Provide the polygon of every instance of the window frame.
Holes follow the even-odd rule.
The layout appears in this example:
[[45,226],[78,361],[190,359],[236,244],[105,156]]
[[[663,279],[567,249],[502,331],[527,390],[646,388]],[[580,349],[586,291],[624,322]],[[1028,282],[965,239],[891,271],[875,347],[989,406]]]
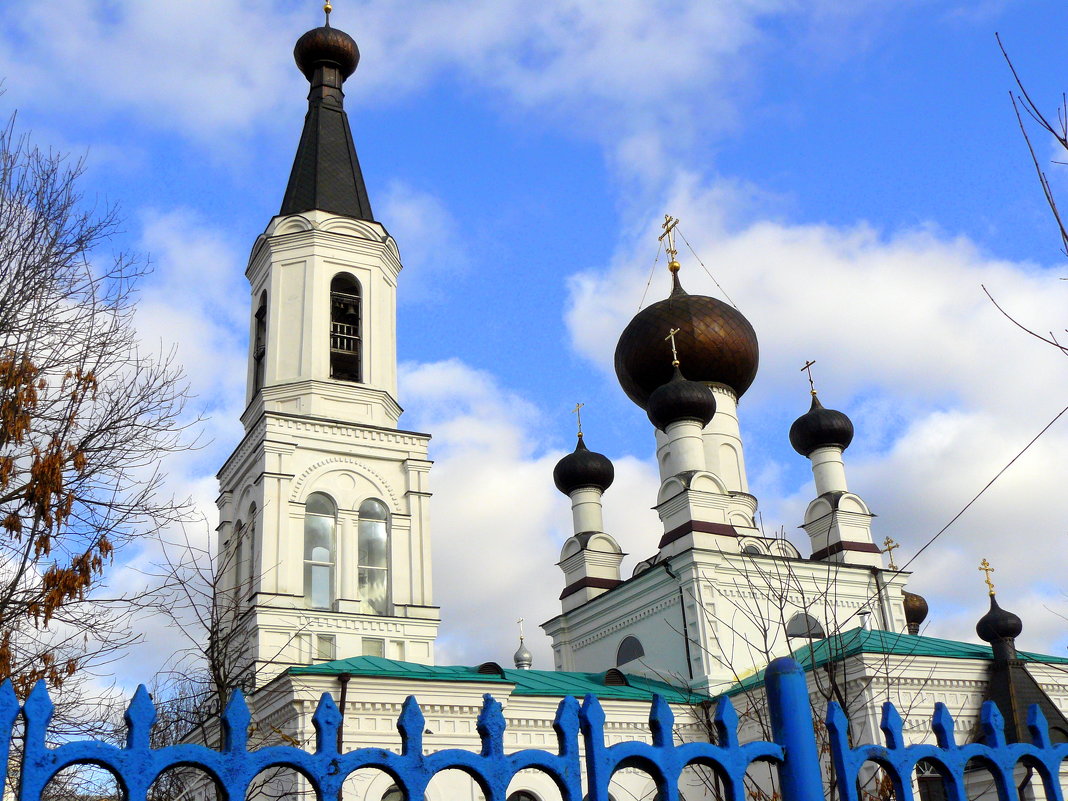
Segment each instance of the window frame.
[[[392,591],[391,549],[392,539],[391,522],[392,514],[387,504],[379,498],[369,497],[362,500],[357,510],[357,548],[356,552],[357,590],[361,614],[386,615],[391,614],[392,604]],[[362,558],[364,533],[363,522],[380,522],[384,530],[384,564],[365,564]],[[384,601],[381,608],[373,608],[365,595],[364,570],[380,572],[384,577]],[[385,516],[380,518],[366,516],[365,509],[370,504],[378,504]]]
[[[329,343],[330,377],[335,380],[364,383],[363,333],[365,316],[363,287],[355,275],[345,270],[334,274],[330,282],[329,303],[330,338]],[[355,312],[346,314],[339,310],[340,301],[354,301]]]
[[[303,535],[304,599],[306,608],[319,609],[332,609],[336,598],[336,563],[338,527],[338,505],[330,495],[322,492],[313,492],[305,500]],[[309,545],[309,521],[314,518],[330,520],[328,556],[327,560],[312,558],[315,552],[321,545]],[[317,593],[315,584],[316,568],[327,568],[326,604],[315,603]],[[318,497],[327,500],[332,508],[332,515],[309,511],[309,507],[313,499]]]

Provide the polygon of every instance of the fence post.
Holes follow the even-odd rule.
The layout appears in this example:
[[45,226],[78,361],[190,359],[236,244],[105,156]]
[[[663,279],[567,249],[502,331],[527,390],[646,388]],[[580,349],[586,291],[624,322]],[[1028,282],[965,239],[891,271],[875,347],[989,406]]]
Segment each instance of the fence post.
[[824,801],[822,774],[815,734],[805,672],[797,662],[789,658],[777,658],[769,664],[765,672],[765,682],[774,741],[783,748],[783,761],[778,768],[783,801]]

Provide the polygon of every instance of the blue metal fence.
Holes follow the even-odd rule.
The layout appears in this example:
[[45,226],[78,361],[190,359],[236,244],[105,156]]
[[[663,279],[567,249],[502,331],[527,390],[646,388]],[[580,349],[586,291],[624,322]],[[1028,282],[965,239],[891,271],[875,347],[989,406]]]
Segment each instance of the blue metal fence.
[[[608,788],[614,772],[627,767],[641,768],[654,778],[662,801],[679,801],[678,784],[684,768],[696,764],[716,771],[725,799],[741,801],[746,797],[744,777],[752,761],[764,761],[776,765],[782,801],[823,801],[825,786],[804,671],[795,661],[780,658],[766,669],[766,685],[772,728],[772,742],[738,743],[738,719],[729,699],[721,699],[715,714],[716,744],[702,742],[674,743],[672,711],[660,697],[653,702],[649,716],[651,743],[635,741],[605,745],[605,715],[597,699],[589,695],[581,704],[571,697],[561,702],[554,723],[558,744],[556,754],[534,748],[504,754],[505,722],[500,705],[487,695],[476,726],[482,743],[480,752],[452,749],[423,754],[424,717],[414,698],[407,698],[397,724],[403,742],[400,752],[368,747],[339,754],[337,732],[343,719],[329,694],[324,694],[313,718],[317,742],[313,753],[288,745],[247,750],[250,715],[242,694],[236,691],[222,717],[223,747],[218,751],[197,744],[152,749],[148,738],[156,713],[145,687],[139,687],[126,714],[128,733],[124,748],[91,740],[48,747],[45,737],[53,706],[44,687],[39,684],[21,708],[26,727],[19,771],[18,801],[37,801],[51,778],[65,768],[81,764],[97,765],[113,773],[126,800],[143,801],[152,783],[167,769],[184,766],[199,768],[215,780],[219,799],[241,801],[254,777],[271,768],[290,768],[302,774],[323,800],[336,799],[348,774],[362,768],[376,768],[390,774],[409,799],[421,799],[431,779],[442,770],[460,769],[477,781],[487,801],[505,801],[510,780],[520,771],[535,768],[552,777],[565,801],[609,801]],[[964,770],[969,760],[977,759],[992,772],[1001,801],[1018,799],[1013,773],[1018,763],[1030,766],[1040,775],[1049,801],[1064,801],[1059,782],[1060,762],[1068,756],[1068,744],[1052,745],[1039,709],[1031,710],[1032,744],[1006,744],[997,707],[989,703],[982,709],[983,744],[956,745],[952,720],[944,705],[939,704],[932,725],[937,745],[904,745],[900,717],[892,705],[885,704],[882,725],[886,744],[849,747],[846,715],[831,703],[827,724],[837,794],[842,801],[858,801],[857,780],[873,762],[889,775],[898,801],[912,801],[912,773],[920,759],[940,770],[949,801],[964,801]],[[9,685],[0,692],[0,730],[11,731],[21,710]],[[7,761],[9,742],[0,754]]]

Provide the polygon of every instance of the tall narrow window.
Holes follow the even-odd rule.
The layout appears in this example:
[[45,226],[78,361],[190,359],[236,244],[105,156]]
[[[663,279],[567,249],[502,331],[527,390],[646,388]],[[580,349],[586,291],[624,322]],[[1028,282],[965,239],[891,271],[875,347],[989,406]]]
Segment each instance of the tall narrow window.
[[235,591],[235,596],[238,600],[239,605],[243,589],[244,576],[245,548],[244,538],[245,538],[244,524],[239,519],[234,528],[234,534],[235,546],[233,556],[233,583]]
[[312,493],[306,502],[304,532],[304,589],[306,605],[313,608],[331,608],[334,598],[334,557],[336,518],[336,507],[329,497],[321,493]]
[[255,315],[253,347],[254,377],[254,391],[257,391],[263,387],[265,376],[266,337],[267,305],[267,295],[264,291],[261,296],[259,305]]
[[361,342],[362,343],[361,295],[359,283],[350,275],[341,273],[333,277],[331,284],[331,336],[330,340],[331,378],[356,382],[362,382]]
[[367,499],[359,507],[358,540],[358,589],[361,612],[373,614],[389,614],[389,574],[388,555],[389,547],[388,510],[382,502],[374,499]]
[[257,546],[256,541],[257,519],[257,512],[256,503],[251,503],[248,512],[248,521],[246,528],[247,545],[246,549],[247,557],[247,569],[245,573],[247,581],[247,592],[251,593],[256,590],[260,573],[260,568],[257,561]]

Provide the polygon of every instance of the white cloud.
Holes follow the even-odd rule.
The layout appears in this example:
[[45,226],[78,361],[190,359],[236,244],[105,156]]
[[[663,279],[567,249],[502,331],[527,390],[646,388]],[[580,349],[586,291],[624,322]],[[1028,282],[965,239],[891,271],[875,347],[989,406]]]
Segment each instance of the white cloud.
[[[356,37],[364,58],[350,89],[364,103],[389,104],[446,76],[459,75],[467,86],[491,91],[510,110],[534,110],[578,136],[602,141],[622,166],[649,163],[628,158],[641,139],[645,150],[655,138],[670,135],[674,148],[736,127],[739,98],[755,87],[754,68],[764,56],[785,57],[762,27],[774,20],[789,19],[795,35],[827,29],[826,3],[799,5],[788,0],[732,0],[716,3],[626,0],[606,4],[558,0],[533,5],[515,0],[370,0],[357,11],[338,9],[333,20]],[[25,0],[12,0],[0,12],[0,71],[14,104],[48,101],[84,115],[116,114],[229,149],[250,132],[272,123],[277,109],[303,95],[303,81],[289,57],[297,34],[321,21],[309,8],[263,0],[228,5],[209,0],[175,0],[147,3],[142,0],[66,0],[61,11]],[[869,1],[832,14],[839,58],[853,24],[873,24],[883,3]],[[822,39],[812,49],[827,50]]]
[[[558,593],[563,587],[563,575],[555,565],[564,540],[572,533],[569,502],[552,484],[552,469],[565,451],[545,447],[541,414],[529,402],[501,386],[493,376],[454,360],[429,364],[408,364],[402,372],[402,393],[409,407],[416,410],[415,427],[433,433],[431,486],[434,493],[431,522],[434,551],[435,599],[444,612],[437,659],[442,663],[476,664],[490,659],[508,667],[517,644],[517,618],[526,618],[527,645],[535,655],[535,668],[552,669],[548,641],[536,626],[559,613]],[[653,485],[652,468],[636,459],[616,461],[616,481],[605,496],[614,500],[606,515],[606,527],[627,550],[648,551],[656,515],[650,511],[646,489]]]
[[[741,405],[743,431],[761,431],[747,436],[747,456],[767,524],[776,519],[793,532],[812,493],[810,480],[797,484],[799,458],[785,448],[788,422],[807,408],[804,378],[797,369],[807,358],[817,358],[816,380],[825,404],[850,412],[859,432],[846,458],[850,484],[875,510],[875,537],[894,536],[907,559],[957,512],[1066,404],[1068,375],[1062,354],[1024,335],[1001,316],[979,289],[984,283],[1006,308],[1040,330],[1063,327],[1063,286],[1037,265],[994,260],[963,238],[931,230],[910,230],[887,235],[861,223],[849,229],[759,221],[742,224],[724,219],[730,193],[683,176],[665,205],[680,217],[691,243],[753,324],[761,341],[761,372]],[[1006,608],[1029,606],[1037,619],[1026,621],[1022,648],[1060,650],[1065,637],[1032,597],[1035,593],[1062,608],[1063,565],[1042,555],[1063,552],[1068,503],[1059,487],[1061,455],[1068,446],[1067,415],[914,564],[914,588],[931,599],[933,634],[974,639],[974,632],[957,630],[955,612],[941,619],[939,610],[966,609],[977,620],[985,599],[977,562],[985,556],[998,567],[1000,596]],[[573,276],[567,320],[575,349],[608,373],[616,337],[633,314],[647,279],[657,221],[649,219],[644,237],[623,243],[609,267]],[[688,291],[718,295],[713,283],[687,253],[681,278]],[[667,272],[657,276],[649,303],[665,295]],[[765,419],[784,421],[781,431],[769,432]]]
[[436,299],[443,293],[445,280],[467,273],[471,261],[458,223],[441,200],[432,194],[412,187],[402,182],[394,181],[388,186],[383,199],[378,205],[381,209],[380,218],[389,221],[389,231],[401,246],[401,256],[404,266],[402,302],[419,302]]
[[[187,536],[195,548],[210,547],[217,519],[215,501],[219,488],[214,474],[243,434],[239,418],[244,406],[247,323],[250,305],[240,249],[198,215],[188,210],[150,211],[141,216],[140,247],[152,257],[154,270],[143,283],[134,321],[144,348],[165,353],[173,349],[188,378],[191,398],[187,406],[187,420],[202,417],[188,434],[199,438],[199,448],[166,454],[159,467],[168,477],[163,491],[179,499],[191,499],[198,516],[181,531],[173,527],[163,535],[175,543]],[[119,680],[146,681],[154,670],[161,668],[183,643],[176,639],[171,621],[146,611],[136,621],[145,641],[116,669]],[[126,549],[107,580],[112,592],[138,594],[152,584],[163,558],[159,541],[145,538],[136,549]]]
[[246,128],[252,122],[263,121],[289,91],[297,92],[301,80],[290,59],[294,30],[302,30],[301,16],[292,11],[284,12],[268,0],[253,0],[239,5],[202,0],[145,3],[140,0],[67,0],[60,9],[17,0],[6,4],[0,15],[0,72],[16,106],[25,99],[50,100],[69,110],[95,114],[103,110],[134,115],[161,128],[175,128],[198,137]]

